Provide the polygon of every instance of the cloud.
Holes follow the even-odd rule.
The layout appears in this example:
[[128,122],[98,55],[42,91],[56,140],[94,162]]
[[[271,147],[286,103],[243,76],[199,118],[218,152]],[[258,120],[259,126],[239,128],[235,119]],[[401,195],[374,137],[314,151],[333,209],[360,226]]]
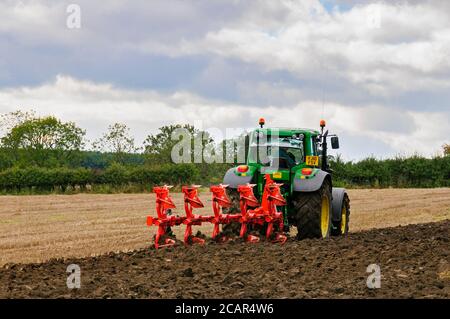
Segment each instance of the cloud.
[[[416,152],[426,155],[432,155],[438,150],[450,133],[448,122],[448,113],[405,112],[382,106],[346,106],[338,104],[328,104],[324,108],[319,101],[305,101],[292,105],[274,105],[266,107],[238,105],[218,100],[209,100],[185,91],[164,94],[151,90],[128,90],[117,88],[110,84],[84,81],[61,75],[56,80],[37,87],[24,87],[0,90],[0,112],[6,112],[21,109],[34,109],[41,115],[52,114],[65,120],[75,121],[88,131],[88,137],[92,140],[100,136],[109,124],[116,122],[124,122],[130,126],[137,139],[141,141],[150,133],[154,133],[159,126],[177,123],[189,123],[204,129],[218,128],[225,134],[227,128],[253,128],[259,117],[264,116],[271,127],[305,127],[314,128],[323,116],[327,119],[330,130],[349,138],[342,144],[348,146],[340,151],[348,158],[360,158],[369,154],[356,148],[362,137],[375,144],[380,151],[379,156],[395,155],[396,153],[411,154]],[[384,151],[380,145],[385,145]]]
[[[300,77],[311,76],[318,71],[323,77],[327,72],[341,77],[360,87],[373,95],[395,96],[401,93],[421,89],[442,90],[450,88],[450,80],[441,76],[450,72],[450,15],[448,11],[443,11],[438,7],[425,4],[412,5],[389,3],[358,5],[345,12],[328,12],[316,1],[294,2],[281,0],[281,5],[275,8],[277,15],[282,7],[286,12],[286,19],[276,24],[272,24],[269,16],[269,23],[259,24],[257,17],[252,21],[247,17],[243,20],[223,27],[219,30],[209,32],[201,42],[192,42],[190,47],[184,43],[179,47],[187,53],[206,51],[221,56],[237,58],[247,62],[256,63],[267,70],[287,70]],[[369,26],[373,15],[379,17],[379,25]],[[267,2],[259,2],[263,7]]]
[[[65,25],[67,1],[30,0],[21,2],[7,1],[0,4],[0,48],[2,35],[9,40],[8,50],[15,50],[18,45],[29,50],[34,48],[37,55],[44,47],[53,50],[63,50],[57,56],[69,55],[70,59],[61,62],[63,70],[58,72],[67,72],[69,62],[82,63],[89,67],[104,63],[102,58],[109,62],[104,68],[117,68],[114,63],[132,63],[134,56],[147,55],[149,59],[157,55],[175,58],[190,56],[202,56],[217,64],[220,59],[234,59],[244,63],[257,65],[262,72],[285,71],[302,80],[311,81],[332,77],[339,81],[347,81],[347,87],[364,91],[370,98],[393,97],[421,90],[437,92],[448,91],[450,84],[450,5],[438,1],[420,2],[412,1],[372,2],[337,1],[336,5],[352,5],[346,10],[326,10],[327,5],[316,0],[298,1],[283,0],[275,2],[268,0],[257,0],[251,3],[222,1],[188,3],[184,1],[153,1],[150,5],[147,1],[137,0],[132,3],[116,0],[100,5],[84,0],[78,1],[82,10],[82,30],[69,30]],[[201,78],[205,71],[202,67],[198,71]]]

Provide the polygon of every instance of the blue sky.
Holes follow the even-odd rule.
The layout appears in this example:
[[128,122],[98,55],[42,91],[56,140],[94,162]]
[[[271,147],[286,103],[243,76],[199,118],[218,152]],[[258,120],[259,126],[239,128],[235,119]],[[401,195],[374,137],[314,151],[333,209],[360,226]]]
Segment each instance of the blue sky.
[[[340,11],[346,11],[351,10],[354,4],[358,2],[354,1],[341,1],[325,0],[321,0],[320,2],[325,9],[329,12],[332,12],[335,8]],[[361,3],[366,3],[369,1],[361,1]]]
[[66,120],[75,121],[88,131],[88,138],[94,140],[113,122],[125,122],[139,141],[162,125],[173,123],[197,123],[207,129],[246,128],[254,126],[259,116],[265,116],[269,125],[284,126],[316,127],[322,116],[328,120],[330,130],[342,135],[340,152],[348,159],[358,159],[372,155],[384,157],[417,153],[427,156],[434,156],[450,135],[450,5],[440,1],[391,1],[387,2],[310,0],[300,2],[287,0],[227,1],[127,1],[117,0],[106,2],[76,1],[81,10],[81,29],[67,28],[67,6],[75,1],[20,0],[0,2],[0,113],[32,109],[43,115],[54,114]]

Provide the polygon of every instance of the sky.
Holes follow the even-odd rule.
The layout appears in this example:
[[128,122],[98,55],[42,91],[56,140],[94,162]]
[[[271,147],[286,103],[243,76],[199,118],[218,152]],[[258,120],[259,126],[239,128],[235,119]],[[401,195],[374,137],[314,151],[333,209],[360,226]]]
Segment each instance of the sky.
[[22,110],[35,110],[39,116],[54,115],[66,121],[73,121],[86,130],[88,140],[96,140],[113,122],[127,123],[138,144],[163,125],[189,123],[210,131],[219,136],[226,128],[239,129],[256,127],[259,118],[264,116],[268,127],[300,127],[317,128],[321,118],[326,119],[330,132],[340,135],[341,153],[346,160],[358,160],[371,155],[380,158],[418,154],[429,157],[438,154],[443,144],[450,141],[450,3],[446,1],[407,1],[255,0],[251,1],[225,0],[206,1],[200,0],[118,0],[100,1],[76,0],[65,1],[39,0],[20,1],[0,0],[0,113]]

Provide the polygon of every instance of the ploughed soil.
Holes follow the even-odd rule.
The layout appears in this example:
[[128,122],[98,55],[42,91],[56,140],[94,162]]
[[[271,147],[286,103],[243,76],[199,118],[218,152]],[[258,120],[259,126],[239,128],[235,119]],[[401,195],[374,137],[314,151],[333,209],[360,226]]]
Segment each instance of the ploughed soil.
[[[158,251],[148,248],[126,253],[112,253],[95,257],[75,259],[55,259],[39,264],[8,264],[0,268],[0,298],[7,298],[307,298],[450,298],[450,219],[440,222],[371,230],[352,233],[346,237],[317,240],[289,241],[284,245],[266,243],[246,244],[237,241],[224,244],[210,243],[204,246],[166,248]],[[68,290],[66,283],[67,277],[66,269],[69,264],[78,264],[81,269],[81,289]],[[381,270],[381,287],[377,289],[368,289],[367,284],[369,264],[378,264]]]

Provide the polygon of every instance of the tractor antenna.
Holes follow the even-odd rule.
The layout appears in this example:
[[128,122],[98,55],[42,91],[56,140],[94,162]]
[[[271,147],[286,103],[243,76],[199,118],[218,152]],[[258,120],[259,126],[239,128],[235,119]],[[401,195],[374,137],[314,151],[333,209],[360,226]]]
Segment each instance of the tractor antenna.
[[[323,83],[324,82],[322,79],[320,89],[321,89],[320,96],[321,94],[322,109],[321,119],[325,118],[325,105],[324,107],[325,99],[325,91]],[[327,70],[325,65],[323,62],[322,58],[320,54],[318,54],[318,59],[320,67],[326,74]],[[322,132],[323,134],[323,130],[322,128]]]
[[325,116],[324,100],[324,96],[325,94],[323,86],[322,86],[321,90],[322,92],[321,96],[322,102],[322,118],[326,117]]

